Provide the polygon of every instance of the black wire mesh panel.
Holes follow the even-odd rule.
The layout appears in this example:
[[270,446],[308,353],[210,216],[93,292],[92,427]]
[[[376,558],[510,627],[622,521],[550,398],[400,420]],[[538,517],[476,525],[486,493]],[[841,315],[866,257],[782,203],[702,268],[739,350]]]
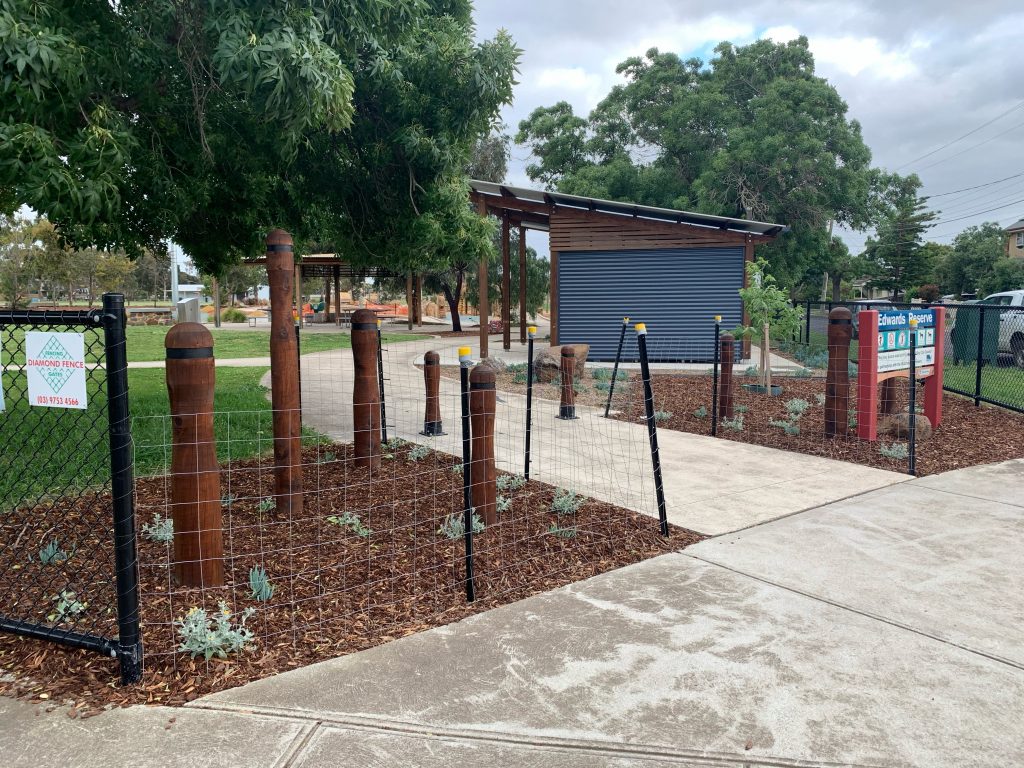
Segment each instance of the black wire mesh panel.
[[[115,496],[128,497],[128,516],[122,522],[131,525],[130,496],[119,486],[131,483],[130,464],[112,480],[112,427],[109,371],[116,356],[119,383],[115,399],[125,433],[115,442],[128,442],[124,378],[123,308],[116,297],[114,306],[88,311],[0,312],[0,332],[4,409],[0,416],[0,630],[82,647],[125,659],[119,639],[118,572],[115,538]],[[120,346],[115,356],[107,355],[112,331]],[[134,562],[127,562],[124,577],[133,573]],[[133,547],[132,536],[124,536],[127,547]]]

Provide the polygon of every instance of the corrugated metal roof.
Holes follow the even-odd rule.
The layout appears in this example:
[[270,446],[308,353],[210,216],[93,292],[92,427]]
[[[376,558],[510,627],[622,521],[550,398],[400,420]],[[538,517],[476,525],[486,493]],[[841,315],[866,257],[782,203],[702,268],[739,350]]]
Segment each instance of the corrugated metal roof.
[[567,194],[522,188],[471,179],[470,184],[473,191],[488,198],[488,203],[493,205],[502,199],[508,200],[510,209],[515,209],[514,201],[558,207],[565,207],[644,219],[661,222],[755,234],[768,237],[774,237],[789,230],[787,226],[773,223],[763,222],[627,203],[618,202]]
[[1008,232],[1013,232],[1019,230],[1024,230],[1024,217],[1022,219],[1011,225],[1005,230]]

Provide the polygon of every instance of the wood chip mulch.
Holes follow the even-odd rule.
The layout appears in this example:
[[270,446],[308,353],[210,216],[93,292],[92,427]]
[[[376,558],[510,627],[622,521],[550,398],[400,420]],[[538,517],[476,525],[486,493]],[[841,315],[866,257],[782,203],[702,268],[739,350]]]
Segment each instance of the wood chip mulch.
[[[407,445],[387,455],[375,475],[354,466],[351,445],[333,444],[304,449],[305,506],[300,520],[283,518],[265,501],[273,496],[272,456],[234,462],[221,470],[226,583],[223,588],[187,589],[173,585],[171,547],[139,535],[139,549],[145,670],[139,685],[121,687],[116,662],[99,654],[0,633],[0,693],[31,699],[48,706],[67,705],[71,717],[94,715],[110,707],[137,704],[181,705],[198,697],[309,664],[355,652],[695,543],[702,537],[676,527],[663,539],[655,519],[588,498],[574,514],[558,515],[550,510],[556,489],[533,480],[517,490],[498,491],[512,501],[498,523],[474,538],[476,602],[465,602],[462,540],[447,539],[438,530],[462,505],[461,475],[454,458],[434,451],[414,460]],[[18,550],[32,554],[51,540],[78,543],[65,562],[44,566],[25,557],[24,569],[5,568],[0,579],[0,615],[42,619],[53,609],[53,593],[66,585],[86,607],[76,626],[116,634],[108,532],[94,518],[105,499],[86,496],[20,512],[0,525],[2,538],[24,532]],[[179,651],[178,622],[195,606],[213,613],[222,599],[236,615],[249,606],[257,611],[246,625],[257,635],[252,649],[223,660],[195,658]],[[168,516],[168,477],[140,478],[135,492],[139,531],[159,513]],[[264,566],[275,591],[268,602],[254,600],[249,583],[250,568]],[[346,512],[357,515],[368,536],[326,520]],[[30,514],[41,522],[25,526]]]
[[[824,434],[825,410],[815,396],[825,394],[825,379],[784,377],[774,381],[784,387],[782,395],[772,396],[750,392],[740,385],[754,379],[736,379],[734,403],[748,409],[743,415],[744,427],[741,432],[720,427],[718,434],[720,438],[846,461],[899,472],[907,471],[907,460],[889,458],[880,454],[880,446],[907,442],[885,436],[875,443],[858,440],[855,428],[844,438],[826,438]],[[1024,457],[1024,415],[996,407],[975,407],[973,401],[945,392],[943,400],[943,420],[930,439],[918,441],[916,453],[918,476],[929,475],[976,465]],[[712,377],[661,374],[653,377],[655,409],[672,415],[658,424],[659,428],[709,435],[712,421],[708,415],[696,415],[702,408],[710,414],[712,397]],[[769,421],[787,421],[786,402],[794,398],[805,399],[811,406],[799,420],[800,435],[790,435]],[[635,385],[632,396],[637,400],[632,414],[619,417],[642,422],[642,389]],[[900,380],[896,407],[905,411],[908,399],[906,381]],[[856,408],[855,388],[851,395],[850,408]],[[918,402],[923,405],[923,387],[918,390]]]

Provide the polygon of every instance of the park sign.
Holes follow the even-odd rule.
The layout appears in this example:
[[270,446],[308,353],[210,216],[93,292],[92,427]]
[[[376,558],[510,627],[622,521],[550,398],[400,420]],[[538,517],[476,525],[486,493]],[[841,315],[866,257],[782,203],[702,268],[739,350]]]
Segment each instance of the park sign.
[[912,351],[914,358],[914,374],[916,380],[924,380],[924,412],[933,426],[938,426],[941,420],[945,321],[943,307],[880,311],[870,310],[858,314],[858,435],[863,439],[876,441],[879,399],[879,384],[897,378],[910,378]]
[[31,406],[82,409],[87,409],[86,371],[83,334],[66,332],[30,332],[25,332],[26,372],[28,382],[29,402]]

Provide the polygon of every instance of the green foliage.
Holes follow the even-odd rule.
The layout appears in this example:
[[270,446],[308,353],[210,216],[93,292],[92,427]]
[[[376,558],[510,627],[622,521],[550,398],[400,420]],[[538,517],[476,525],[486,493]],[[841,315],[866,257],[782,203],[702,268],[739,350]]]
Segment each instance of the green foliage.
[[576,514],[584,502],[584,498],[578,495],[572,490],[557,487],[549,510],[560,516]]
[[470,0],[425,3],[414,0],[337,0],[302,4],[158,0],[108,3],[2,0],[0,7],[0,190],[5,211],[24,204],[51,218],[72,241],[99,246],[120,245],[133,252],[173,237],[206,273],[219,274],[242,256],[259,254],[268,223],[285,227],[302,243],[316,239],[362,263],[387,261],[397,271],[430,258],[447,263],[454,253],[475,257],[489,250],[492,227],[470,210],[463,176],[473,142],[488,131],[503,105],[510,102],[519,52],[505,31],[477,43]]
[[364,538],[371,537],[372,531],[364,525],[359,516],[349,511],[345,511],[341,516],[330,516],[326,518],[327,522],[349,530],[358,536]]
[[[465,534],[464,515],[462,512],[457,512],[448,516],[444,521],[437,532],[449,540],[455,540],[463,538]],[[471,516],[472,526],[472,533],[477,534],[482,533],[485,529],[484,523],[477,513],[473,512]]]
[[499,514],[510,511],[512,506],[512,500],[511,498],[499,495],[496,500],[496,509]]
[[[977,291],[982,295],[992,292],[986,289],[997,283],[992,276],[997,264],[1005,258],[1006,234],[997,222],[986,222],[980,225],[968,227],[957,235],[953,242],[952,252],[944,266],[943,284],[944,291],[959,294]],[[1012,288],[1020,288],[1019,284]]]
[[744,369],[743,376],[747,378],[756,378],[760,375],[760,371],[758,367],[753,365],[750,365]]
[[39,562],[44,565],[53,565],[65,562],[69,559],[70,555],[62,548],[57,540],[53,540],[38,552]]
[[562,192],[733,216],[738,214],[762,221],[780,221],[793,227],[791,233],[764,247],[775,274],[793,282],[813,266],[819,277],[826,268],[830,221],[859,230],[869,216],[868,201],[870,152],[863,142],[859,123],[847,119],[847,106],[833,86],[817,74],[806,37],[785,43],[762,39],[744,47],[722,42],[707,62],[653,49],[619,64],[616,71],[623,79],[586,118],[577,116],[567,101],[535,110],[520,124],[516,142],[528,145],[534,158],[526,170],[530,177]]
[[889,188],[877,225],[875,237],[867,239],[864,256],[872,264],[874,275],[870,285],[889,291],[894,296],[904,295],[907,289],[918,285],[932,274],[931,251],[923,248],[923,237],[938,214],[927,210],[927,201],[917,196],[921,183],[917,176],[901,177],[897,175],[880,174],[882,184]]
[[276,500],[271,498],[263,498],[258,505],[258,511],[262,514],[271,512],[276,509]]
[[236,308],[229,308],[221,312],[221,321],[228,323],[246,323],[248,320],[248,316],[240,310]]
[[807,400],[800,398],[793,398],[786,402],[785,405],[786,410],[790,417],[798,419],[810,408],[810,404]]
[[815,399],[816,403],[820,406],[825,404],[826,400],[826,395],[823,393],[815,393]]
[[708,410],[705,406],[701,406],[693,412],[693,416],[698,419],[703,419],[707,418],[708,414]]
[[769,420],[769,424],[774,427],[781,428],[788,435],[800,435],[800,427],[796,420],[773,420]]
[[807,368],[801,368],[793,373],[793,377],[801,379],[811,378],[814,372]]
[[607,393],[611,391],[611,381],[596,381],[594,384],[594,390],[600,392]]
[[764,259],[758,259],[747,264],[748,287],[739,290],[750,324],[738,327],[735,331],[740,336],[753,337],[759,341],[761,349],[761,359],[760,380],[763,387],[771,385],[770,351],[768,341],[764,336],[765,327],[769,329],[769,336],[780,338],[791,338],[799,331],[803,318],[803,308],[792,305],[787,292],[778,287],[774,278],[768,271],[768,262]]
[[62,589],[59,594],[52,596],[55,603],[54,611],[47,616],[48,621],[59,624],[64,622],[69,619],[75,619],[86,611],[88,603],[81,602],[76,599],[76,594],[73,590]]
[[736,405],[734,408],[735,413],[742,414],[749,412],[749,406],[743,405]]
[[168,544],[173,542],[174,534],[173,518],[164,518],[159,512],[154,514],[152,522],[143,524],[142,529],[142,535],[149,540],[157,543]]
[[900,460],[904,460],[908,458],[909,454],[908,446],[904,443],[894,443],[890,445],[880,444],[879,449],[881,455],[891,459]]
[[571,539],[576,538],[577,534],[576,526],[561,527],[553,523],[549,526],[548,533],[562,539]]
[[653,413],[655,422],[659,423],[667,421],[671,419],[673,415],[673,412],[668,412],[661,410],[657,410]]
[[[612,369],[606,368],[594,368],[591,372],[592,378],[598,381],[611,381],[612,377]],[[628,373],[623,370],[616,371],[615,380],[618,381],[625,381],[628,377]]]
[[319,463],[323,464],[327,463],[331,463],[337,460],[337,456],[334,452],[326,451],[319,459]]
[[499,491],[518,490],[524,487],[527,481],[524,475],[520,474],[514,474],[510,475],[501,475],[496,478],[496,486]]
[[1024,288],[1024,260],[1019,258],[1003,257],[994,263],[990,272],[981,279],[978,285],[979,294],[983,296],[1000,292]]
[[382,448],[387,451],[393,453],[408,444],[409,442],[399,437],[394,437],[383,443]]
[[[527,246],[526,312],[532,317],[547,304],[550,290],[550,260],[539,256],[534,248]],[[488,271],[489,297],[493,307],[500,305],[502,259],[499,233],[496,228],[494,242],[488,256]],[[518,228],[512,227],[510,235],[510,255],[512,267],[510,277],[513,323],[518,315],[519,285],[519,270],[518,266],[519,240]],[[476,305],[479,299],[479,277],[478,270],[472,269],[466,271],[466,300],[471,304]]]
[[237,625],[232,623],[232,614],[224,601],[220,601],[218,610],[211,619],[202,608],[192,608],[183,619],[174,622],[181,641],[178,650],[189,654],[194,660],[198,655],[208,660],[214,657],[225,659],[231,654],[240,652],[249,648],[253,640],[253,634],[244,624],[256,613],[253,607],[245,608]]
[[733,419],[723,419],[721,422],[721,426],[729,430],[739,432],[744,430],[744,417],[743,413],[737,413]]
[[428,446],[422,445],[417,445],[410,450],[408,454],[409,461],[417,462],[425,458],[431,454],[431,450]]
[[270,582],[267,572],[262,566],[250,568],[249,575],[249,582],[252,598],[261,602],[267,602],[272,598],[276,589],[275,585]]

